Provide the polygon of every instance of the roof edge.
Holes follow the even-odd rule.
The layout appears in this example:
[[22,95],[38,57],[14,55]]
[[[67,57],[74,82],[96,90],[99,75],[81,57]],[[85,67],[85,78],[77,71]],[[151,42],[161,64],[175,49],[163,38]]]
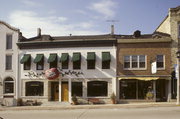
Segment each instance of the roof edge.
[[2,24],[6,26],[10,29],[15,31],[19,31],[17,32],[21,31],[17,28],[16,28],[5,22],[0,20],[0,24]]

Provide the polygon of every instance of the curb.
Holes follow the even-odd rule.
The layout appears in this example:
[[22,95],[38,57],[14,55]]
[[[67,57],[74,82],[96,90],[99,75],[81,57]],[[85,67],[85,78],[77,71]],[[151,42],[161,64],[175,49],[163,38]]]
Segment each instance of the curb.
[[144,104],[140,103],[137,104],[116,104],[100,105],[70,105],[66,106],[62,105],[54,106],[30,106],[14,107],[0,107],[0,111],[14,111],[31,110],[67,110],[72,109],[70,110],[79,109],[112,109],[116,108],[114,109],[123,108],[125,109],[130,108],[141,108],[158,107],[172,107],[179,106],[173,103],[162,103],[164,104],[158,103],[148,104],[146,103]]

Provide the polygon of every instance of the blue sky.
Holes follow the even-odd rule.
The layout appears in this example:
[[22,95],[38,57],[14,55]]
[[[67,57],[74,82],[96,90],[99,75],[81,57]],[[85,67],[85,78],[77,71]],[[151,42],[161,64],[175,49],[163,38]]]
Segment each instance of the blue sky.
[[180,5],[180,0],[0,0],[0,19],[21,30],[24,36],[28,37],[32,37],[36,35],[37,28],[41,28],[43,34],[49,34],[55,36],[62,36],[71,34],[74,35],[87,35],[102,34],[106,34],[110,33],[110,28],[111,22],[106,22],[109,20],[115,20],[115,34],[132,34],[136,30],[141,30],[142,34],[153,33],[154,31],[166,16],[168,13],[168,9],[171,8],[176,7]]

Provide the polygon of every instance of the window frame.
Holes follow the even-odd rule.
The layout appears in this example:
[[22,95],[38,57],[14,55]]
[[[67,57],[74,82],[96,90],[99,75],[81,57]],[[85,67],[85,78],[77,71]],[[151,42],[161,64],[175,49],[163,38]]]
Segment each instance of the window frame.
[[91,60],[87,61],[87,68],[88,70],[95,69],[96,65],[96,61],[94,60]]
[[[147,70],[147,55],[136,55],[132,54],[134,55],[124,55],[123,58],[123,69],[126,70]],[[140,56],[144,56],[145,58],[145,67],[141,68],[140,67]],[[137,56],[137,67],[135,68],[132,67],[132,62],[133,64],[132,58],[133,56]],[[129,64],[130,67],[129,68],[125,68],[125,57],[129,57],[129,61],[130,65]]]
[[[15,84],[14,86],[15,82],[14,79],[10,77],[8,77],[4,80],[3,85],[4,85],[3,88],[4,86],[3,90],[4,88],[3,94],[6,95],[14,95],[15,91]],[[12,86],[13,91],[10,93],[8,92],[7,94],[6,89],[6,84],[9,84],[7,83],[12,83],[13,84],[13,88]],[[7,80],[8,78],[13,79],[11,80]]]
[[64,69],[68,69],[69,67],[69,60],[68,60],[64,62],[61,62],[61,68]]
[[[26,70],[31,70],[31,56],[29,60],[30,61],[28,61],[24,63],[23,64],[23,69]],[[29,66],[30,67],[27,66],[28,64]],[[27,69],[27,67],[28,67],[28,68]]]
[[81,95],[77,95],[75,96],[82,97],[83,97],[83,82],[81,81],[73,81],[71,85],[71,87],[72,91],[71,96],[73,96],[73,83],[81,83],[82,88],[81,91]]
[[82,69],[81,68],[81,61],[76,61],[74,62],[73,63],[73,69],[78,70]]
[[[7,71],[11,71],[12,69],[12,61],[13,55],[11,54],[6,54],[5,61],[5,70]],[[8,58],[6,57],[11,57],[10,63],[7,62],[10,60],[7,60]],[[8,67],[9,65],[6,64],[10,64],[10,67],[11,68]]]
[[160,55],[163,56],[163,67],[158,68],[157,66],[157,70],[165,70],[165,55],[161,54],[160,54],[156,55],[156,62],[158,67],[157,56],[161,56]]
[[[13,34],[6,34],[6,50],[12,50],[13,48],[13,42],[12,44],[13,40]],[[11,39],[7,39],[9,38],[7,37],[11,36]],[[10,44],[11,43],[10,45],[8,41],[10,40]],[[10,46],[10,47],[9,48],[9,46]]]
[[[30,97],[31,97],[34,96],[32,97],[44,96],[44,82],[40,81],[29,81],[25,82],[25,96]],[[42,88],[41,86],[42,89],[42,93],[41,91],[42,95],[27,95],[28,91],[27,93],[27,86],[29,82],[29,86],[31,82],[32,83],[37,83],[41,84]],[[30,89],[30,87],[28,87],[29,91]],[[32,89],[31,90],[32,92]],[[39,89],[39,91],[40,91],[40,90]]]
[[[36,64],[36,70],[44,70],[44,61],[42,61],[37,63]],[[40,65],[41,67],[42,68],[39,67]]]

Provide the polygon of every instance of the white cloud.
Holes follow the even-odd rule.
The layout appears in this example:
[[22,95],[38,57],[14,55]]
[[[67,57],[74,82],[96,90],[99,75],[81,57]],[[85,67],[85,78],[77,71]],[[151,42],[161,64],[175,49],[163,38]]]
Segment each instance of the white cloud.
[[15,11],[10,14],[9,19],[10,24],[20,29],[24,36],[27,37],[34,37],[36,34],[36,30],[37,28],[41,28],[42,30],[42,34],[49,34],[54,36],[70,35],[68,34],[77,35],[87,35],[98,34],[102,34],[102,32],[91,29],[94,25],[92,22],[85,22],[70,24],[65,24],[64,22],[68,20],[68,18],[60,16],[56,16],[40,17],[39,16],[37,13],[30,11]]
[[43,5],[41,4],[36,1],[37,2],[30,0],[21,0],[22,3],[27,6],[34,7],[38,7]]
[[104,15],[105,18],[111,18],[115,16],[115,13],[114,8],[116,7],[116,3],[111,0],[102,0],[99,2],[91,4],[88,8],[101,14]]

